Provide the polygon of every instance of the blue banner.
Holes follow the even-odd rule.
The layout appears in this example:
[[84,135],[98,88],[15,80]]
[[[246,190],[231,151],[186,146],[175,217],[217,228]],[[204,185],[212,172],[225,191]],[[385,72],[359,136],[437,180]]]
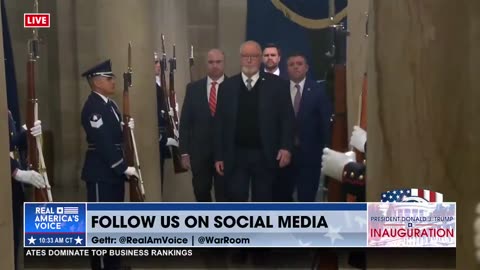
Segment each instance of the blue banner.
[[25,203],[25,247],[142,248],[243,247],[431,247],[456,247],[456,203],[264,203],[41,203]]
[[35,203],[33,204],[27,203],[24,208],[24,247],[48,246],[65,247],[86,247],[85,239],[86,235],[86,205],[75,203],[55,203],[41,204]]

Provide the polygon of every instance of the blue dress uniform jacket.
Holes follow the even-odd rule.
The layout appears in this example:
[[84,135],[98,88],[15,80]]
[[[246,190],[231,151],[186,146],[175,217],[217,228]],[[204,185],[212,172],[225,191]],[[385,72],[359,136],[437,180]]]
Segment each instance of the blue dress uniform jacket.
[[165,96],[162,88],[158,84],[154,84],[156,85],[157,100],[157,115],[158,121],[159,135],[161,135],[161,140],[159,141],[160,153],[160,159],[167,159],[171,158],[171,153],[169,147],[166,145],[168,137],[167,133],[168,117],[168,110],[165,105]]
[[[123,154],[122,144],[123,138],[121,121],[122,116],[117,107],[111,100],[106,103],[99,94],[92,92],[89,96],[83,108],[81,116],[82,125],[86,133],[86,138],[88,143],[88,147],[82,172],[82,179],[89,182],[123,183],[126,179],[124,173],[127,167]],[[118,120],[113,111],[113,109],[117,113]]]
[[18,132],[16,129],[15,123],[10,112],[9,113],[8,117],[9,123],[9,131],[10,149],[10,153],[13,153],[10,157],[11,173],[12,173],[21,166],[18,160],[14,159],[12,156],[15,151],[22,150],[26,149],[26,134],[24,131]]
[[[16,263],[18,255],[18,247],[20,244],[21,239],[20,234],[20,228],[22,228],[23,212],[24,194],[23,185],[11,177],[12,185],[12,204],[13,212],[14,245],[15,269],[17,269]],[[12,176],[16,169],[21,169],[21,165],[14,157],[14,152],[17,151],[26,149],[27,144],[26,139],[26,132],[23,130],[19,132],[16,130],[16,126],[14,121],[10,112],[8,113],[9,127],[10,157],[11,172]]]

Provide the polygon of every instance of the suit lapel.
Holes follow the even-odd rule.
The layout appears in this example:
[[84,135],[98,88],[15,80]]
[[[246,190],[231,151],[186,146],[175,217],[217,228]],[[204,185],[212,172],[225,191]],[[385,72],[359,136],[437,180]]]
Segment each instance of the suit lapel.
[[234,123],[233,123],[235,127],[236,125],[237,116],[238,108],[238,100],[240,91],[241,91],[244,84],[241,74],[238,76],[237,83],[237,87],[233,88],[235,90],[231,93],[232,103],[233,115],[234,115],[233,119]]
[[268,100],[268,92],[261,89],[266,89],[266,84],[268,83],[263,73],[262,74],[261,72],[258,80],[256,84],[258,84],[257,88],[258,94],[258,98],[259,98],[258,102],[259,116],[259,120],[261,124],[263,120],[261,118],[264,114],[265,107],[268,102],[265,102],[265,100]]
[[[202,79],[201,85],[201,89],[199,89],[199,101],[201,105],[202,111],[208,115],[210,115],[209,101],[208,90],[211,86],[209,85],[207,85],[207,78],[205,77],[206,78]],[[217,95],[218,97],[218,92]]]
[[298,114],[298,118],[302,118],[306,110],[306,106],[308,106],[309,97],[311,94],[312,87],[308,80],[306,80],[302,93],[300,105],[300,109]]

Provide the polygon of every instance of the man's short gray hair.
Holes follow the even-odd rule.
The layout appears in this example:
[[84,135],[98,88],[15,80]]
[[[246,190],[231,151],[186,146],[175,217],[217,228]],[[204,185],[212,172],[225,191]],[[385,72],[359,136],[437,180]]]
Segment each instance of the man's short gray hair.
[[241,54],[243,49],[245,45],[250,44],[251,44],[255,45],[260,53],[262,52],[262,49],[259,43],[253,40],[248,40],[241,44],[239,53]]

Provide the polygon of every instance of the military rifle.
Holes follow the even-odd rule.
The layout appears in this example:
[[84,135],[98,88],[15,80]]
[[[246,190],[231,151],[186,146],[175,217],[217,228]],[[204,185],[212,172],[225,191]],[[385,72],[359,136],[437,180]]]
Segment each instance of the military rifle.
[[[35,64],[39,56],[38,52],[39,48],[38,28],[33,28],[33,38],[28,41],[27,79],[27,111],[26,122],[27,130],[30,130],[38,119],[38,101],[36,97],[35,80]],[[28,144],[27,155],[28,169],[38,171],[42,176],[45,182],[45,188],[35,188],[34,195],[34,200],[37,202],[51,202],[53,201],[50,184],[48,179],[47,170],[44,159],[42,147],[42,140],[40,136],[35,137],[28,132],[27,133],[27,146]],[[34,7],[35,13],[38,13],[38,0],[34,0]]]
[[167,89],[166,78],[167,60],[165,46],[165,38],[162,33],[162,57],[160,62],[161,72],[160,71],[161,86],[165,94],[165,100],[167,112],[166,113],[168,118],[167,125],[167,134],[168,138],[167,145],[170,145],[171,149],[174,168],[175,173],[181,173],[189,171],[183,167],[181,156],[178,146],[179,138],[179,128],[178,105],[176,101],[175,87],[174,82],[174,75],[176,68],[175,45],[173,45],[173,57],[169,61],[170,66],[168,92]]
[[123,73],[124,88],[123,93],[123,122],[124,152],[126,160],[127,166],[135,167],[138,177],[134,176],[129,176],[130,196],[130,201],[135,202],[145,202],[145,192],[143,182],[135,139],[133,131],[128,125],[128,123],[131,119],[130,112],[129,89],[132,85],[132,74],[133,72],[131,62],[131,43],[129,43],[128,48],[128,63],[127,72]]

